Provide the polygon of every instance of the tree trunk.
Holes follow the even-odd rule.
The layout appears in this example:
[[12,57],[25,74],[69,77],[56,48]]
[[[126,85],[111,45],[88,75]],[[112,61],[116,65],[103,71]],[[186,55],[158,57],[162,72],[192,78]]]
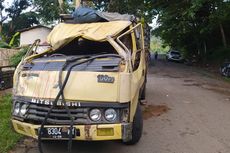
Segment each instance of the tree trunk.
[[207,46],[206,41],[203,42],[204,46],[204,53],[206,57],[207,51]]
[[2,22],[0,22],[0,34],[2,34]]
[[0,41],[2,41],[2,22],[0,22]]
[[222,23],[220,23],[219,26],[220,26],[220,30],[222,38],[222,40],[224,48],[227,48],[227,43],[224,29]]
[[207,45],[205,40],[203,43],[204,49],[204,53],[202,58],[203,62],[203,64],[208,64],[206,63],[207,61]]

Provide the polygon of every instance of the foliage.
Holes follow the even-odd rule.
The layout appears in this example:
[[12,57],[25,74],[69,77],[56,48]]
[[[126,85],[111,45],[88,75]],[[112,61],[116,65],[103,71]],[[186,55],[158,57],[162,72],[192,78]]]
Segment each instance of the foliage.
[[31,7],[32,3],[30,0],[16,0],[7,8],[5,8],[5,10],[7,14],[9,19],[8,22],[2,24],[2,33],[5,37],[5,41],[8,42],[9,42],[13,35],[14,34],[19,30],[33,26],[35,24],[39,24],[39,21],[35,12],[26,12],[24,11],[30,7]]
[[5,0],[0,0],[0,22],[1,26],[2,24],[7,18],[7,16],[3,15],[3,11],[5,11],[5,6],[3,4]]
[[13,37],[16,32],[25,28],[27,28],[31,27],[35,24],[38,24],[39,22],[37,18],[37,15],[35,13],[31,12],[26,12],[28,13],[22,13],[18,18],[14,20],[10,20],[9,22],[3,24],[3,29],[2,33],[6,36],[5,39],[7,42],[11,42],[10,41]]
[[222,64],[224,60],[225,61],[229,61],[230,63],[230,47],[226,48],[219,48],[211,50],[211,52],[207,55],[207,59],[210,61],[216,62],[218,64]]
[[151,41],[150,48],[151,46],[151,51],[156,52],[157,51],[159,53],[167,53],[165,52],[169,51],[170,47],[169,46],[165,46],[163,45],[163,41],[158,37],[152,36]]
[[8,45],[10,44],[5,43],[7,42],[1,41],[0,42],[0,48],[12,48]]
[[45,0],[47,1],[41,0],[34,0],[33,2],[34,8],[35,6],[35,11],[37,12],[39,17],[43,22],[48,23],[52,23],[54,21],[59,19],[60,14],[70,13],[70,10],[74,8],[71,7],[71,2],[68,0],[64,1],[63,5],[61,8],[59,5],[58,0]]
[[[113,12],[126,13],[132,14],[141,18],[144,18],[146,23],[151,23],[153,17],[156,13],[153,9],[152,1],[138,0],[130,0],[126,1],[120,0],[99,0],[87,1],[81,0],[83,1],[83,5],[87,7],[88,6],[94,8],[98,10]],[[69,0],[65,0],[62,8],[61,10],[57,0],[46,0],[48,1],[40,0],[34,0],[34,4],[35,8],[42,20],[48,23],[58,19],[60,13],[71,13],[73,10],[72,4]]]
[[9,151],[20,139],[22,136],[13,131],[11,124],[11,115],[12,103],[12,99],[10,94],[0,97],[0,111],[1,109],[0,116],[0,152],[4,153]]
[[151,23],[153,18],[156,14],[156,11],[152,8],[154,8],[153,1],[139,0],[125,0],[127,1],[121,0],[94,0],[93,2],[95,6],[96,9],[105,11],[114,12],[118,12],[122,14],[126,14],[126,13],[134,15],[140,18],[143,18],[146,23]]
[[180,50],[190,57],[194,55],[201,61],[207,61],[207,55],[210,54],[214,50],[220,48],[226,48],[229,43],[230,39],[230,29],[229,25],[230,21],[230,1],[222,0],[190,0],[182,1],[178,0],[172,1],[163,0],[161,1],[154,1],[155,9],[159,14],[158,22],[160,26],[154,30],[154,34],[161,37],[165,43],[178,50]]
[[6,42],[2,40],[1,42],[0,40],[0,48],[11,48],[15,46],[18,46],[19,44],[19,37],[20,33],[18,32],[16,32],[11,39],[9,43],[9,44]]
[[[8,18],[7,22],[1,22],[6,17],[2,17],[0,12],[0,33],[4,34],[3,35],[4,41],[9,42],[15,32],[21,29],[27,28],[40,23],[41,22],[47,24],[51,24],[58,20],[61,13],[71,13],[74,9],[72,0],[65,0],[60,8],[59,0],[14,0],[12,4],[7,8],[1,3],[0,7],[1,13],[3,9],[7,14],[6,18]],[[120,0],[94,0],[90,2],[81,0],[86,4],[99,10],[115,12],[132,14],[140,18],[147,23],[151,23],[154,16],[156,12],[153,8],[153,1],[137,0],[130,0],[126,1]],[[2,3],[5,0],[1,0]],[[30,9],[32,11],[27,11]]]
[[20,34],[19,32],[16,32],[13,36],[11,40],[10,41],[9,46],[11,46],[11,47],[15,45],[17,40],[16,40]]
[[10,7],[5,10],[8,12],[8,16],[13,20],[15,20],[23,11],[24,10],[28,8],[31,4],[31,1],[29,0],[15,0]]
[[29,47],[25,47],[21,48],[19,52],[14,55],[10,58],[10,64],[16,66],[18,65],[28,50]]

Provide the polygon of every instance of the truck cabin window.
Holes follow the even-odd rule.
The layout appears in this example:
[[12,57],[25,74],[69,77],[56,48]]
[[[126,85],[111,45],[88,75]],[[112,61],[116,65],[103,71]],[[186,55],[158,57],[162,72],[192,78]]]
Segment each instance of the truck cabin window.
[[78,38],[61,48],[56,51],[55,54],[63,54],[68,56],[75,55],[91,55],[108,54],[117,54],[116,50],[108,43],[110,42],[104,41],[106,42],[101,42],[93,41],[81,38]]

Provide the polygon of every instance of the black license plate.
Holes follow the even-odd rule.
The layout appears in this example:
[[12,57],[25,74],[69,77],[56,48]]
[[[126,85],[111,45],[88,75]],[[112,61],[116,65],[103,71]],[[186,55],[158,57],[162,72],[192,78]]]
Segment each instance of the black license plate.
[[[42,134],[42,138],[51,138],[56,139],[69,138],[70,131],[69,127],[46,127],[45,129],[44,127]],[[80,131],[75,128],[73,128],[72,131],[72,137],[73,139],[76,135],[76,131]]]

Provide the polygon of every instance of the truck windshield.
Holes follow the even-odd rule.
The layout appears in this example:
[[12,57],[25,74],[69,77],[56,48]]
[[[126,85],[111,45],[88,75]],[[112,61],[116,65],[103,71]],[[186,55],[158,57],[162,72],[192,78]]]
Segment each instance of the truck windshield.
[[69,55],[89,55],[106,54],[117,54],[117,53],[113,47],[108,43],[110,42],[98,42],[85,39],[81,38],[77,38],[68,44],[54,52],[56,54],[63,54],[68,56]]

